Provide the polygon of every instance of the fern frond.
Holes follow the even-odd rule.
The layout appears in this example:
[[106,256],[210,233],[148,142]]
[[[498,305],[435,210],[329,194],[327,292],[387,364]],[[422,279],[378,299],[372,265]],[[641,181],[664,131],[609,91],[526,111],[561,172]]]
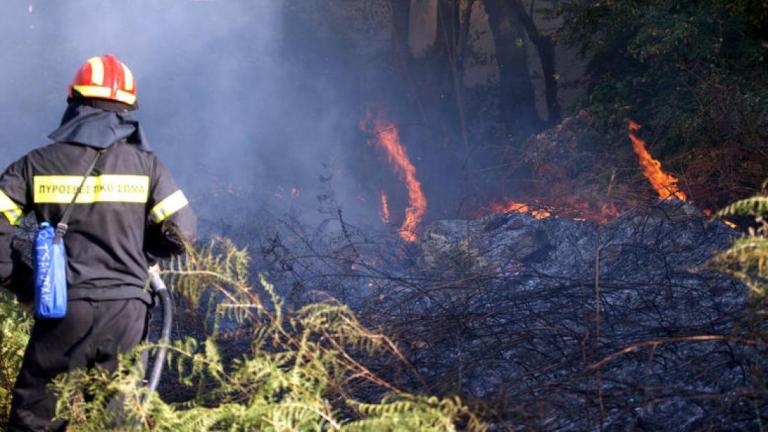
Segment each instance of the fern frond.
[[721,217],[726,216],[741,215],[761,217],[768,214],[768,196],[756,196],[737,201],[718,211],[715,215]]
[[734,241],[729,249],[714,256],[708,263],[709,267],[729,274],[747,285],[754,295],[765,296],[768,291],[768,239],[754,234],[749,234]]

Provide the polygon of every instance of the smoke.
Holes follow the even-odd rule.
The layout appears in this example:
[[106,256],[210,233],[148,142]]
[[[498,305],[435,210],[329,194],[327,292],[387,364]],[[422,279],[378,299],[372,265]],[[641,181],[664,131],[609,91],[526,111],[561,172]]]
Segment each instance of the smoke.
[[388,194],[393,226],[400,226],[408,206],[408,192],[381,152],[367,144],[371,138],[357,126],[371,109],[395,123],[430,205],[425,221],[465,214],[497,188],[506,191],[506,184],[493,178],[499,159],[489,145],[504,145],[504,128],[492,123],[497,109],[489,92],[494,86],[474,87],[466,95],[467,131],[460,133],[454,82],[439,51],[414,60],[408,68],[402,68],[402,52],[394,48],[392,2],[387,0],[344,1],[336,0],[6,0],[0,20],[0,79],[4,92],[0,104],[0,166],[5,166],[31,149],[48,143],[47,134],[57,127],[65,107],[66,90],[76,70],[91,56],[112,52],[132,69],[136,79],[140,109],[137,115],[146,130],[152,148],[169,167],[204,221],[218,222],[234,213],[243,214],[266,208],[279,216],[289,210],[312,222],[322,218],[317,197],[326,194],[329,185],[348,222],[382,227],[379,216],[381,191]]
[[[77,68],[89,57],[111,52],[128,65],[136,77],[140,109],[137,114],[147,132],[151,147],[170,168],[182,188],[192,196],[195,209],[211,216],[226,217],[215,198],[227,194],[244,205],[296,206],[307,214],[314,212],[321,175],[334,174],[336,195],[341,205],[363,219],[377,220],[375,195],[366,206],[360,206],[360,185],[348,177],[353,169],[343,148],[353,142],[364,145],[355,128],[362,115],[351,83],[354,73],[326,52],[332,48],[313,46],[313,30],[294,18],[286,21],[286,2],[274,0],[69,0],[65,2],[6,1],[0,20],[0,77],[4,96],[0,101],[0,146],[0,165],[5,166],[28,151],[47,143],[46,135],[58,125],[65,106],[66,89]],[[296,187],[301,194],[289,192]]]

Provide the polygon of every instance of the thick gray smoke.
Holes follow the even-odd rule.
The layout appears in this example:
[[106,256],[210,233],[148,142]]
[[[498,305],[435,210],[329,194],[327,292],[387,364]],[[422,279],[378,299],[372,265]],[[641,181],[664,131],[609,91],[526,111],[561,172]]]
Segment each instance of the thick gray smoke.
[[[78,0],[56,1],[8,0],[0,16],[0,79],[3,89],[0,105],[0,164],[4,167],[30,149],[48,143],[46,135],[58,125],[65,106],[66,89],[78,67],[89,57],[111,52],[131,67],[137,82],[140,107],[137,115],[145,127],[152,148],[171,169],[198,209],[211,214],[215,196],[231,193],[232,199],[253,201],[253,205],[287,202],[310,214],[316,206],[315,197],[321,187],[318,177],[327,173],[322,165],[327,162],[339,180],[348,172],[341,144],[355,138],[354,126],[362,114],[337,86],[328,84],[327,76],[314,76],[320,69],[340,81],[334,70],[324,66],[306,70],[301,66],[318,53],[295,51],[304,36],[299,29],[287,40],[284,3],[277,0]],[[354,213],[359,200],[354,181],[336,181],[335,186],[338,200]],[[370,203],[358,209],[358,216],[375,214],[375,207]],[[285,44],[292,44],[290,56]]]

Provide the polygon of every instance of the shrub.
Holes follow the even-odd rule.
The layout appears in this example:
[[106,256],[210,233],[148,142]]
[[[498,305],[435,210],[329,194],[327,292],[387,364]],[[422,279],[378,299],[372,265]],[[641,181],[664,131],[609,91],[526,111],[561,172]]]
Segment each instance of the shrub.
[[[195,396],[181,404],[167,404],[156,394],[151,394],[141,385],[144,374],[140,350],[122,357],[118,370],[112,374],[100,369],[77,371],[58,377],[54,385],[59,398],[56,415],[69,421],[70,431],[137,430],[214,431],[222,430],[305,431],[347,430],[352,431],[444,431],[457,429],[484,430],[484,426],[458,398],[442,398],[414,395],[396,387],[365,365],[366,360],[405,362],[392,341],[363,327],[348,307],[331,299],[305,306],[296,311],[285,310],[283,301],[263,275],[259,275],[261,293],[252,288],[248,274],[248,254],[226,241],[219,241],[199,250],[190,250],[185,258],[172,261],[162,273],[193,306],[204,298],[209,306],[210,334],[204,342],[189,338],[172,343],[169,363],[175,368],[180,383],[197,391]],[[230,360],[220,352],[219,344],[233,331],[249,344],[245,352]],[[139,349],[156,349],[157,344],[146,344]]]
[[29,336],[32,321],[29,315],[24,312],[10,293],[3,291],[0,295],[0,428],[5,430],[8,424],[11,400],[11,392],[20,368],[24,352]]
[[765,40],[762,32],[768,25],[768,11],[762,2],[735,0],[708,0],[683,2],[671,0],[640,1],[636,0],[616,1],[580,0],[562,3],[557,10],[565,22],[558,36],[580,48],[588,60],[587,96],[582,106],[588,108],[596,118],[604,120],[611,129],[623,129],[625,116],[633,118],[655,133],[650,139],[664,150],[658,156],[667,156],[696,147],[717,148],[725,145],[764,146],[766,142],[765,128],[768,123],[768,112],[766,108],[768,75]]

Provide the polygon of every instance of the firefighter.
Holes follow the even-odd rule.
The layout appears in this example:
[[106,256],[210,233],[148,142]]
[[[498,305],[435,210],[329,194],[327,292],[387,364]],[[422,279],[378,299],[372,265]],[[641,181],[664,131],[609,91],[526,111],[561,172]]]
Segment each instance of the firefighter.
[[36,319],[13,392],[9,431],[63,430],[67,425],[53,421],[56,397],[45,387],[59,374],[79,368],[101,367],[115,371],[118,353],[129,351],[145,338],[151,297],[145,289],[150,261],[184,252],[184,242],[194,241],[196,219],[183,192],[177,187],[169,171],[150,150],[140,125],[131,112],[137,109],[136,84],[130,70],[112,54],[90,58],[77,72],[68,92],[68,104],[60,125],[49,137],[54,143],[32,151],[10,165],[0,178],[0,284],[13,292],[20,303],[28,305],[33,299],[33,287],[29,284],[11,246],[14,228],[31,211],[39,223],[47,221],[56,226],[65,208],[70,204],[88,166],[97,161],[72,207],[64,242],[67,253],[67,312],[63,319]]

